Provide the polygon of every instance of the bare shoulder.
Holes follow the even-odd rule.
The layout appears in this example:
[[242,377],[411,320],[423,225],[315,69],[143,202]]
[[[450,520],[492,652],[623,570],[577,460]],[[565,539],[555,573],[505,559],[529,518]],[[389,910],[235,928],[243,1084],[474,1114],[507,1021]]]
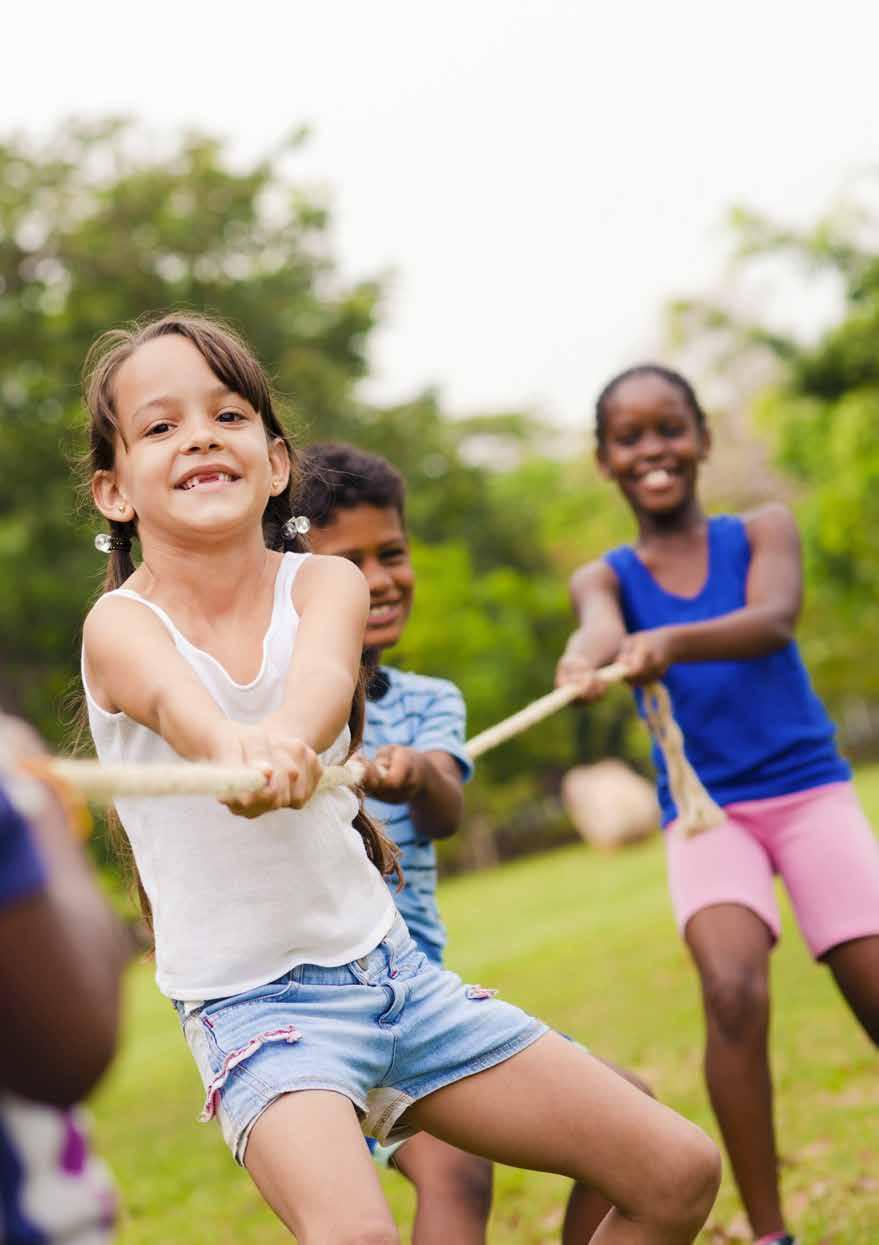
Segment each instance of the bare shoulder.
[[133,683],[141,683],[161,669],[175,654],[174,642],[162,621],[145,605],[129,598],[108,595],[99,599],[86,617],[83,629],[83,655],[87,689],[100,707],[110,712],[119,710],[117,695],[120,689]]
[[796,521],[789,507],[783,502],[773,501],[744,512],[741,517],[745,525],[751,548],[786,548],[796,552],[800,546],[800,539]]
[[328,593],[335,600],[346,600],[356,604],[361,603],[368,609],[369,590],[362,572],[347,558],[336,556],[314,554],[306,559],[293,582],[292,598],[294,606],[299,612],[315,599],[319,599],[326,603]]
[[619,593],[619,586],[617,577],[612,567],[603,559],[597,559],[578,568],[574,572],[569,580],[570,593],[573,600],[578,603],[585,602],[588,598],[598,596],[610,596],[617,600]]
[[173,644],[166,628],[152,610],[131,598],[107,594],[96,601],[86,617],[83,628],[83,642],[89,658],[93,660],[103,652],[126,648],[133,653],[145,638],[155,643]]

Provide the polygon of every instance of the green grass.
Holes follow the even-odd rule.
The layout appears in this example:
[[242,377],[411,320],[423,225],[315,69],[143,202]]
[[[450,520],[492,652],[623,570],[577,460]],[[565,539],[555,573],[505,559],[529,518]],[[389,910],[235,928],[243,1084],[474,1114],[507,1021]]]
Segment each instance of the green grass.
[[[642,1073],[664,1100],[717,1136],[701,1078],[701,1022],[695,979],[674,929],[665,887],[661,842],[609,856],[574,847],[448,882],[442,887],[441,904],[451,935],[448,960],[464,978],[491,986],[601,1053]],[[98,1144],[113,1166],[124,1197],[123,1245],[248,1245],[291,1240],[262,1204],[244,1172],[233,1165],[216,1128],[196,1125],[202,1090],[170,1005],[156,992],[149,965],[140,965],[129,975],[126,1031],[122,1052],[95,1101]],[[879,1181],[874,1163],[879,1080],[874,1052],[838,997],[827,972],[811,964],[783,899],[784,937],[773,958],[773,1055],[785,1201],[804,1245],[874,1245],[879,1238]],[[533,1245],[556,1241],[567,1185],[559,1178],[498,1168],[491,1245]],[[728,1173],[703,1241],[711,1244],[749,1239]],[[391,1173],[382,1180],[406,1240],[412,1212],[412,1194],[403,1179]],[[874,822],[879,825],[879,766],[860,773],[858,785]]]

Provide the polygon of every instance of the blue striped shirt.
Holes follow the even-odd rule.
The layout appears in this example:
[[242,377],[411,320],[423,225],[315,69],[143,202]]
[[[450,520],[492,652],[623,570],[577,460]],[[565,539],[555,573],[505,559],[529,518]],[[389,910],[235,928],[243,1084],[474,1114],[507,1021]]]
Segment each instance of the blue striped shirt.
[[[466,707],[460,691],[449,681],[404,672],[381,666],[373,678],[367,700],[363,750],[371,758],[381,746],[394,744],[422,751],[439,751],[450,754],[458,763],[465,782],[473,775],[473,765],[465,751]],[[384,825],[386,832],[401,848],[401,863],[405,877],[405,888],[397,894],[394,879],[389,880],[395,901],[420,949],[435,962],[441,962],[446,936],[436,903],[437,870],[434,840],[417,835],[408,804],[390,804],[371,798],[366,801],[367,811]]]

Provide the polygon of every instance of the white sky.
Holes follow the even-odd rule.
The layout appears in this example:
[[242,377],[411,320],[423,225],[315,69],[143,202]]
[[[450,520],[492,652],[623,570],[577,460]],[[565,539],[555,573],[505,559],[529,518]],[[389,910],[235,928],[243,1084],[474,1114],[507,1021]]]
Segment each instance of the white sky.
[[[814,220],[853,173],[878,162],[876,56],[879,10],[867,0],[837,0],[831,5],[788,0],[745,0],[723,5],[705,0],[543,0],[310,0],[110,2],[83,0],[63,7],[41,0],[5,13],[0,129],[43,130],[66,115],[125,111],[164,131],[193,123],[230,138],[237,153],[257,155],[303,121],[315,135],[293,170],[333,191],[336,251],[346,278],[395,270],[384,328],[376,337],[371,395],[392,400],[434,383],[455,412],[529,405],[565,423],[582,420],[606,376],[658,348],[661,308],[670,296],[721,288],[728,249],[725,214],[737,202],[802,222]],[[809,296],[764,285],[753,293],[780,321],[813,331],[830,306],[826,286]]]

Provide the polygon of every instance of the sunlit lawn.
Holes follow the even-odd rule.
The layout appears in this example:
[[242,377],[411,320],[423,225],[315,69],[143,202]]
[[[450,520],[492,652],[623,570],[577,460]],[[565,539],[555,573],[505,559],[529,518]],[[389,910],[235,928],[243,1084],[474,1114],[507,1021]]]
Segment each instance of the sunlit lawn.
[[[467,979],[490,985],[591,1047],[645,1075],[663,1099],[716,1135],[701,1078],[701,1025],[695,981],[673,926],[665,890],[661,842],[607,857],[577,846],[450,882],[442,887],[441,904],[451,933],[448,962]],[[239,1245],[290,1240],[263,1205],[244,1172],[234,1166],[216,1128],[196,1125],[201,1087],[170,1007],[153,986],[150,966],[140,965],[129,977],[126,1037],[121,1055],[96,1100],[99,1145],[115,1169],[125,1206],[121,1245]],[[785,936],[774,958],[773,1054],[786,1200],[803,1245],[874,1245],[879,1239],[879,1067],[871,1047],[841,1004],[826,971],[812,965],[785,906]],[[550,1176],[498,1169],[490,1239],[493,1245],[532,1245],[556,1241],[567,1184]],[[728,1176],[703,1241],[749,1240]],[[389,1173],[384,1185],[406,1240],[413,1201],[404,1180]],[[879,766],[862,772],[858,783],[875,825],[879,825]]]

